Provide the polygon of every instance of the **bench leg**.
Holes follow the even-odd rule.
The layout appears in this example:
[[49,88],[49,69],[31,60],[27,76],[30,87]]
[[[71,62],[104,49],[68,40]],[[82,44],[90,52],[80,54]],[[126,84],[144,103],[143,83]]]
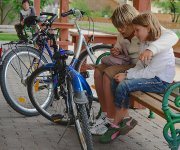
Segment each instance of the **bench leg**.
[[[180,143],[180,129],[176,129],[174,125],[180,121],[179,119],[175,119],[177,120],[174,120],[170,122],[166,123],[165,128],[164,126],[163,133],[164,137],[168,143],[171,149],[172,150],[178,150]],[[167,131],[171,130],[170,131],[170,132]]]
[[153,111],[149,110],[149,114],[148,118],[153,119],[155,118],[155,115]]
[[[166,91],[163,98],[162,105],[162,110],[164,111],[165,117],[167,121],[166,125],[164,126],[163,133],[164,137],[169,144],[171,150],[178,150],[180,143],[180,130],[178,126],[175,126],[180,123],[180,113],[178,112],[175,113],[173,112],[169,109],[169,105],[168,100],[169,102],[169,97],[173,92],[175,90],[180,87],[180,82],[176,82],[170,86],[169,87]],[[180,99],[179,92],[178,94],[175,98],[174,103],[176,107],[180,107]]]

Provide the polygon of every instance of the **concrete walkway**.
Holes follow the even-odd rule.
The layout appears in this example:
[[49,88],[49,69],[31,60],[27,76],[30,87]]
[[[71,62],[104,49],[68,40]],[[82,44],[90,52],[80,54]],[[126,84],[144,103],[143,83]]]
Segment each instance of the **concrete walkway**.
[[[74,126],[69,127],[66,132],[62,140],[58,144],[57,142],[65,129],[64,126],[57,125],[50,122],[41,116],[33,117],[25,117],[17,113],[9,107],[9,106],[5,101],[0,91],[0,99],[1,97],[0,106],[0,150],[61,150],[79,150],[80,147]],[[125,136],[121,136],[113,142],[109,144],[100,144],[98,140],[99,138],[98,136],[94,136],[94,142],[95,150],[118,150],[122,149],[127,150],[167,150],[169,149],[167,144],[163,137],[162,132],[162,128],[165,122],[165,121],[157,117],[153,120],[148,120],[147,118],[148,114],[148,110],[130,110],[130,115],[138,121],[138,125],[131,131]]]
[[[41,116],[33,117],[25,117],[17,113],[13,110],[9,106],[6,102],[0,91],[0,100],[1,98],[0,105],[0,150],[72,150],[80,150],[80,146],[78,140],[74,126],[69,127],[66,132],[59,144],[57,142],[65,129],[64,126],[57,125],[50,122]],[[157,116],[156,119],[151,120],[147,119],[148,114],[148,110],[130,110],[130,115],[138,121],[138,125],[131,131],[125,136],[121,136],[113,142],[109,144],[99,144],[99,136],[94,136],[94,144],[95,150],[122,150],[120,149],[127,150],[168,150],[169,148],[167,143],[163,137],[162,131],[165,123],[165,120]],[[180,65],[177,65],[177,70],[179,73],[176,73],[176,79],[180,82],[179,72],[180,74]]]

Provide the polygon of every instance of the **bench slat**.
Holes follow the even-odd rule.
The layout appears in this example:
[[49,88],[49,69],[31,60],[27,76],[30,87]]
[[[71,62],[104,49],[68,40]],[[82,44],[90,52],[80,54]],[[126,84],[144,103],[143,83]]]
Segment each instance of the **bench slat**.
[[[159,97],[157,97],[158,95],[153,93],[145,93],[138,91],[137,92],[133,92],[130,94],[133,100],[134,100],[145,106],[147,108],[148,108],[154,112],[159,115],[163,118],[165,118],[164,111],[163,113],[162,106],[162,97],[159,95]],[[176,108],[174,110],[175,105],[174,107],[171,101],[171,105],[168,106],[171,107],[172,111],[176,113],[179,112],[180,112],[180,109]],[[161,97],[161,101],[159,100],[160,98]]]
[[[169,96],[169,107],[177,111],[178,112],[180,112],[180,108],[176,107],[174,103],[174,97],[173,96]],[[160,94],[151,93],[147,92],[149,93],[145,93],[148,95],[161,102],[162,103],[163,98],[163,94],[159,95]]]
[[[142,92],[136,91],[138,92],[133,92],[130,94],[133,98],[133,99],[143,105],[147,108],[148,108],[159,115],[163,118],[165,118],[164,113],[161,108],[162,108],[162,106],[160,102],[154,99],[150,96]],[[152,105],[153,104],[155,105]]]

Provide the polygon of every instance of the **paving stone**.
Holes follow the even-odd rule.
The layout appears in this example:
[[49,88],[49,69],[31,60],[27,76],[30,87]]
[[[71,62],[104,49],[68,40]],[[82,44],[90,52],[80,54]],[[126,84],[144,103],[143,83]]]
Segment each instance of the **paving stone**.
[[[72,150],[79,150],[80,146],[76,132],[74,126],[70,126],[67,130],[61,141],[57,143],[63,133],[65,129],[65,126],[57,125],[52,123],[41,116],[31,117],[25,117],[21,115],[16,112],[9,106],[0,92],[0,100],[1,98],[0,105],[0,150]],[[99,143],[99,136],[93,136],[95,150],[167,150],[169,149],[168,145],[163,136],[163,127],[166,121],[159,117],[157,115],[155,119],[147,119],[149,112],[146,108],[143,110],[130,110],[130,115],[138,121],[138,125],[126,135],[118,137],[114,142],[107,144],[103,144]]]

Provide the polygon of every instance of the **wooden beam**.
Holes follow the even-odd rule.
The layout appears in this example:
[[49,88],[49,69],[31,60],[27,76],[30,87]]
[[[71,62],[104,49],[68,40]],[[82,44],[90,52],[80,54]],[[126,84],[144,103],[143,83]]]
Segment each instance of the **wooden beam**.
[[[61,0],[59,1],[60,5],[60,9],[59,13],[60,11],[59,17],[60,15],[60,22],[63,23],[68,23],[68,17],[61,17],[61,13],[69,10],[69,0]],[[68,29],[61,29],[60,32],[60,37],[61,41],[68,41]],[[68,45],[61,45],[62,48],[67,49],[68,49]]]
[[40,0],[34,0],[34,6],[37,17],[38,16],[40,15]]
[[[64,12],[68,11],[69,9],[69,0],[60,0],[60,12],[59,10],[60,14],[59,16],[61,16],[61,13]],[[60,17],[60,22],[62,22],[67,23],[68,21],[68,17]]]
[[133,0],[133,6],[140,12],[146,11],[150,11],[151,9],[151,0]]

